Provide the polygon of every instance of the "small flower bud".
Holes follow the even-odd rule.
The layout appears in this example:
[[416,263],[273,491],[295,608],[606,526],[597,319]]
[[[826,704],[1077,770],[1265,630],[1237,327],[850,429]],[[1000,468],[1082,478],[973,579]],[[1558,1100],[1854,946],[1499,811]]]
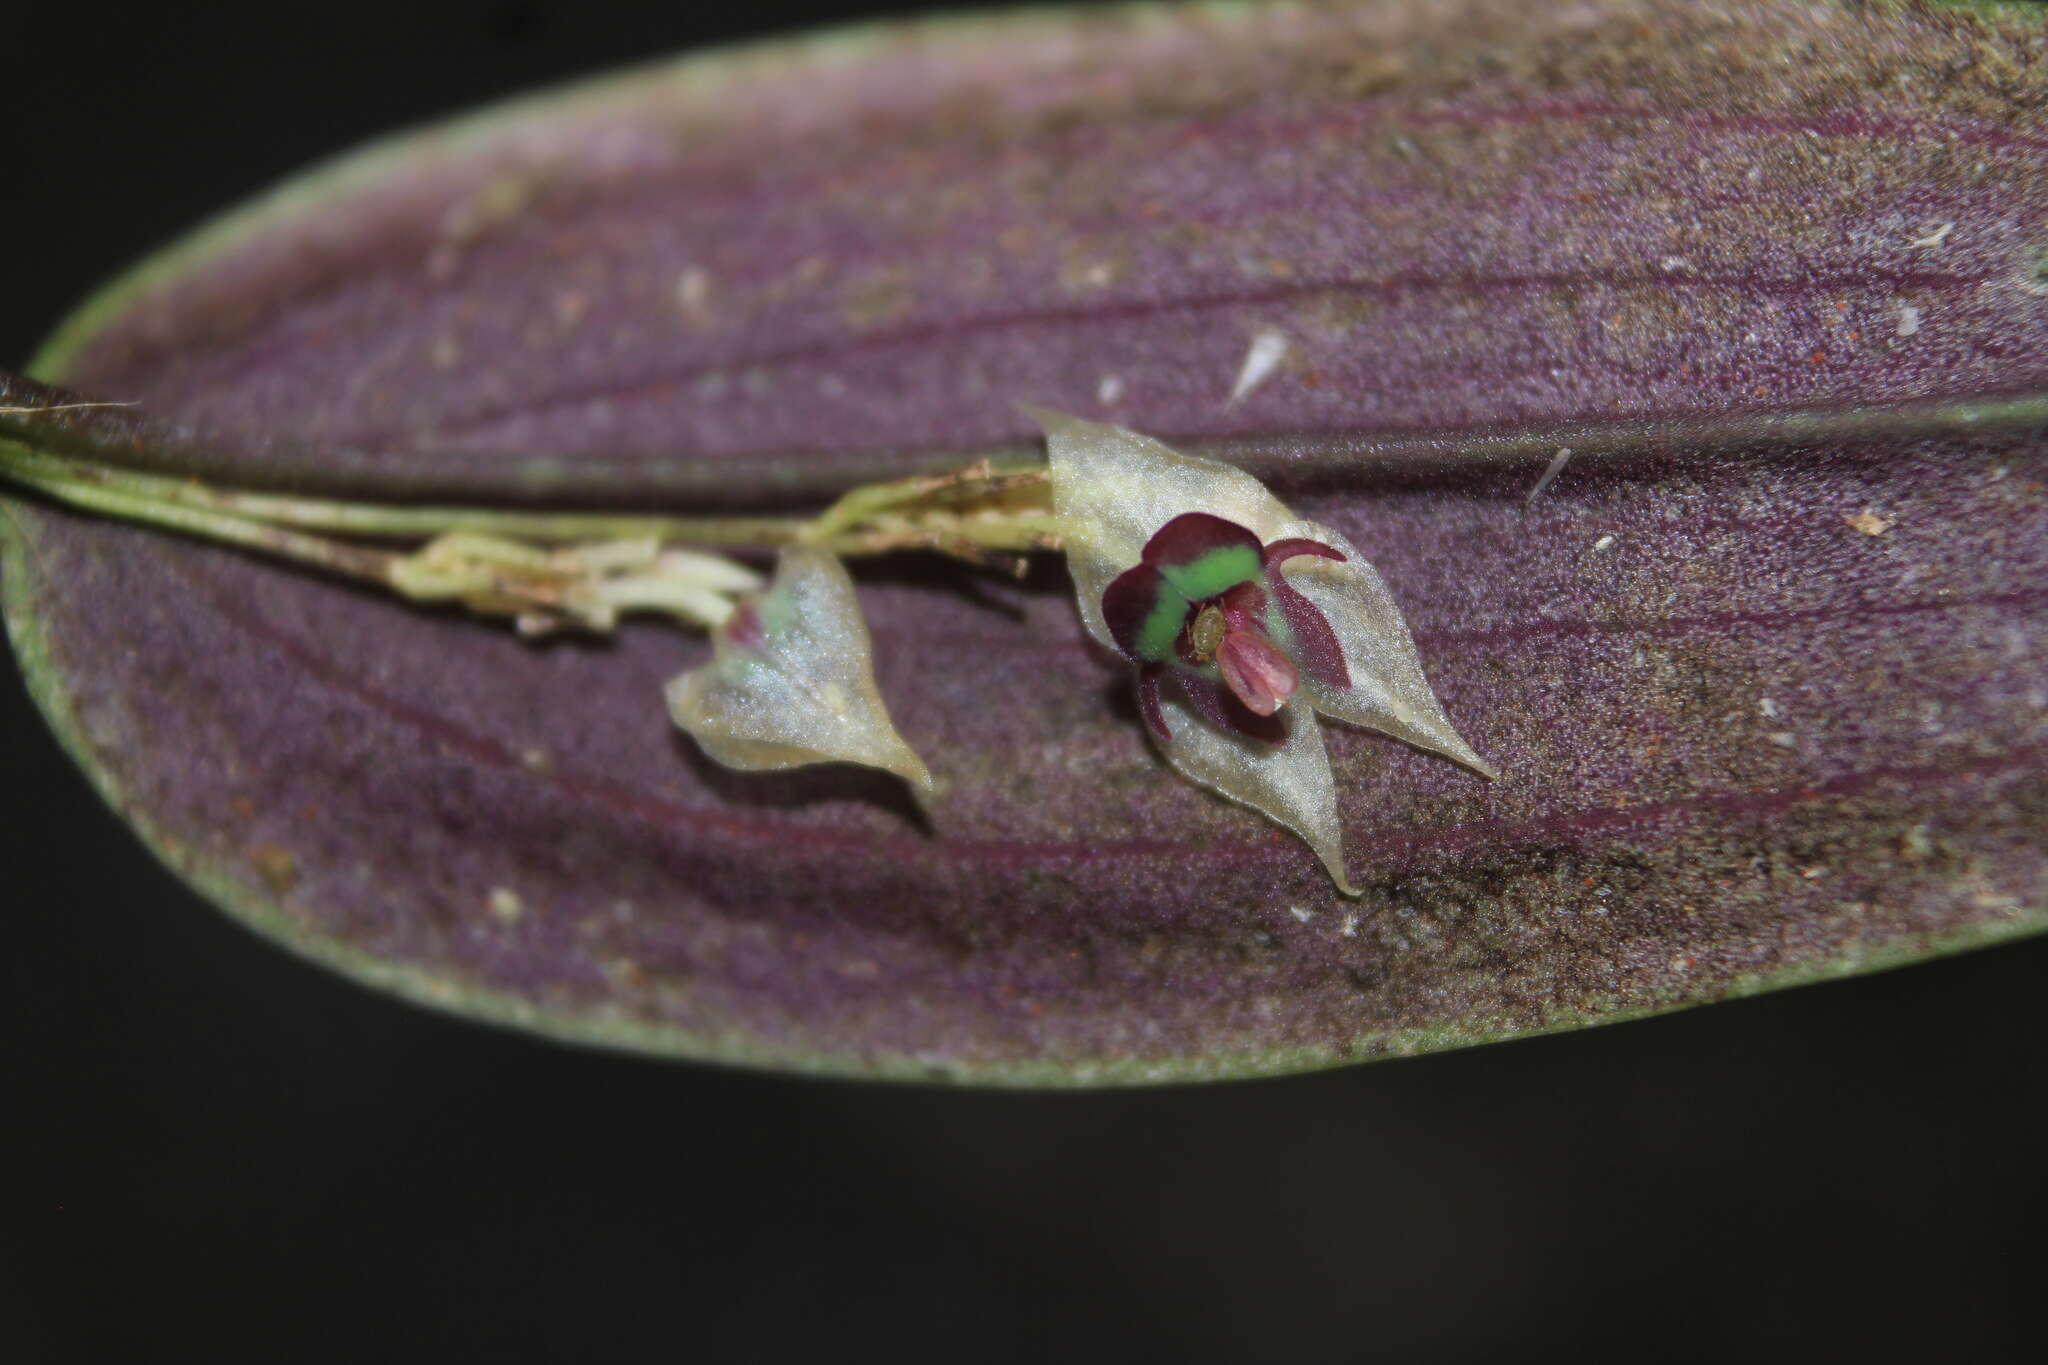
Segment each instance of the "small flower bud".
[[875,684],[869,634],[850,578],[836,556],[801,545],[784,551],[767,591],[744,600],[712,634],[713,661],[671,680],[667,694],[672,719],[718,763],[740,770],[776,770],[835,760],[889,770],[927,792],[934,786],[929,770],[894,729]]

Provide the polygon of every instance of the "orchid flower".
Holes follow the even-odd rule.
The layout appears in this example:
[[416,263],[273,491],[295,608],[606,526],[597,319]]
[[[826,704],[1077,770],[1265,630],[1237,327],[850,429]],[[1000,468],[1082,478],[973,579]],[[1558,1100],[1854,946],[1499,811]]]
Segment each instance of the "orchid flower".
[[1225,463],[1183,454],[1128,430],[1034,408],[1030,413],[1046,430],[1054,502],[1083,625],[1093,638],[1133,663],[1145,725],[1170,765],[1191,780],[1265,814],[1307,841],[1343,892],[1357,894],[1347,880],[1333,778],[1314,713],[1374,729],[1494,778],[1496,772],[1460,738],[1430,689],[1405,621],[1380,576],[1349,541],[1335,531],[1298,517],[1252,476]]

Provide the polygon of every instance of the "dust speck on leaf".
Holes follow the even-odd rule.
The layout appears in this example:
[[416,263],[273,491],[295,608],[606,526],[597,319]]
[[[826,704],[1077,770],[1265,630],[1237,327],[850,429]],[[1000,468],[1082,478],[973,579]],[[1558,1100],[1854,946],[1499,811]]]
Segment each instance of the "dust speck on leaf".
[[1247,397],[1275,373],[1287,356],[1290,346],[1288,335],[1276,328],[1267,328],[1259,331],[1250,342],[1227,402],[1234,404]]
[[1849,526],[1865,535],[1873,537],[1881,536],[1896,525],[1896,519],[1883,517],[1868,509],[1855,514],[1845,515],[1844,520]]
[[675,301],[685,317],[693,323],[701,325],[711,321],[711,276],[702,267],[692,266],[680,271],[675,286]]
[[2039,297],[2048,297],[2048,247],[2044,247],[2036,251],[2030,266],[2021,274],[2020,287],[2023,292]]
[[518,217],[532,202],[539,188],[537,179],[524,175],[514,174],[495,178],[444,217],[441,227],[444,238],[452,242],[465,244]]
[[555,302],[556,320],[565,331],[573,331],[590,311],[591,299],[588,294],[578,290],[569,290],[559,295]]
[[1060,282],[1069,292],[1087,292],[1104,290],[1116,284],[1125,271],[1117,260],[1079,253],[1069,255],[1060,268]]
[[1569,447],[1559,447],[1547,467],[1525,497],[1525,503],[1532,503],[1558,476],[1565,468],[1573,451]]
[[523,173],[497,177],[444,215],[439,226],[441,241],[429,255],[426,269],[431,279],[445,279],[453,274],[461,261],[465,250],[502,227],[519,219],[533,202],[540,190],[540,179]]
[[292,889],[298,878],[296,859],[291,851],[276,843],[261,843],[249,849],[247,857],[259,876],[274,895],[283,895]]
[[910,311],[913,299],[911,280],[907,272],[895,267],[880,267],[847,281],[840,313],[848,325],[858,329],[870,329],[900,320]]
[[490,913],[501,922],[509,924],[517,922],[523,915],[524,907],[521,898],[508,887],[496,887],[490,891],[487,902]]

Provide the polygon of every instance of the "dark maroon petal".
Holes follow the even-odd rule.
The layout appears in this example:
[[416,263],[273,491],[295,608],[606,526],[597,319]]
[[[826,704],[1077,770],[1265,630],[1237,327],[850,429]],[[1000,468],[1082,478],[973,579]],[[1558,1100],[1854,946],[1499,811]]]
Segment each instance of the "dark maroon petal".
[[1161,678],[1165,670],[1163,665],[1147,663],[1140,668],[1137,683],[1138,704],[1143,721],[1162,743],[1170,741],[1171,735],[1161,708],[1159,692]]
[[1303,673],[1332,687],[1349,688],[1351,681],[1342,646],[1324,614],[1286,580],[1278,565],[1268,568],[1267,581],[1286,630],[1282,634],[1296,663]]
[[1152,565],[1140,564],[1118,576],[1103,593],[1102,610],[1105,625],[1121,651],[1134,661],[1143,661],[1148,657],[1140,652],[1143,627],[1164,602],[1180,602],[1185,609],[1185,603]]
[[1211,514],[1191,512],[1174,517],[1155,532],[1144,547],[1142,558],[1146,564],[1179,567],[1191,564],[1213,550],[1247,546],[1257,552],[1262,548],[1255,534],[1243,526]]
[[1289,558],[1304,556],[1313,556],[1343,562],[1347,559],[1343,553],[1328,545],[1307,538],[1290,538],[1274,542],[1265,546],[1262,553],[1263,561],[1268,567],[1280,565]]
[[[2011,939],[2048,928],[2048,515],[2048,77],[2038,5],[1533,2],[1085,9],[757,49],[503,110],[319,176],[215,226],[74,319],[39,371],[136,410],[51,419],[48,443],[160,468],[365,497],[808,511],[855,483],[1034,450],[1017,398],[1119,423],[1264,474],[1291,508],[1365,548],[1392,588],[1450,717],[1505,777],[1494,785],[1345,726],[1325,726],[1361,901],[1344,903],[1299,842],[1167,773],[1058,590],[961,584],[957,565],[860,569],[883,697],[949,792],[928,825],[891,778],[839,771],[743,778],[699,761],[660,715],[661,684],[709,646],[648,624],[601,648],[551,648],[159,534],[6,499],[0,591],[27,676],[74,755],[168,865],[268,935],[413,998],[590,1042],[809,1069],[1065,1083],[1282,1070],[1601,1022]],[[1285,332],[1291,361],[1229,403],[1251,337]],[[31,268],[54,213],[16,215],[10,249]],[[1559,446],[1571,472],[1526,501]]]
[[1285,742],[1285,723],[1279,715],[1260,715],[1248,708],[1221,683],[1197,674],[1177,670],[1172,674],[1193,708],[1207,723],[1223,730],[1232,731],[1265,744],[1278,745]]

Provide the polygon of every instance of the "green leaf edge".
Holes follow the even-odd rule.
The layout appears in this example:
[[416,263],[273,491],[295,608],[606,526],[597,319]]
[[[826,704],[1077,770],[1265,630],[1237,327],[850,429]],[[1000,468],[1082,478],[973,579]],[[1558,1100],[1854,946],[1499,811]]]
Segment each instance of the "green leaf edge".
[[[29,693],[62,746],[104,801],[171,873],[261,937],[351,980],[433,1010],[577,1044],[661,1057],[827,1077],[1044,1089],[1074,1089],[1268,1077],[1489,1044],[1641,1019],[1808,984],[1877,972],[2048,932],[2048,904],[1922,941],[1730,978],[1708,991],[1604,1010],[1597,1001],[1548,1011],[1536,1024],[1471,1030],[1452,1023],[1358,1035],[1347,1043],[1151,1059],[965,1062],[914,1054],[831,1052],[765,1045],[740,1033],[703,1033],[626,1019],[545,1009],[510,993],[463,984],[300,932],[293,916],[253,882],[163,836],[101,760],[63,687],[61,669],[35,609],[33,508],[0,494],[0,612]],[[28,366],[33,377],[58,384],[81,349],[139,298],[233,248],[242,238],[314,212],[329,198],[377,181],[392,167],[425,154],[466,150],[521,119],[591,112],[648,81],[714,82],[745,77],[750,63],[796,66],[852,61],[904,35],[994,37],[1049,26],[1079,12],[1071,6],[1044,6],[991,15],[966,13],[870,22],[713,48],[612,71],[397,132],[308,167],[266,193],[231,207],[122,272],[62,320]],[[1252,21],[1266,6],[1257,0],[1215,0],[1171,5],[1141,0],[1085,10],[1134,24],[1175,22],[1191,11],[1215,20]],[[1978,0],[1961,7],[2016,15],[2039,7]]]

